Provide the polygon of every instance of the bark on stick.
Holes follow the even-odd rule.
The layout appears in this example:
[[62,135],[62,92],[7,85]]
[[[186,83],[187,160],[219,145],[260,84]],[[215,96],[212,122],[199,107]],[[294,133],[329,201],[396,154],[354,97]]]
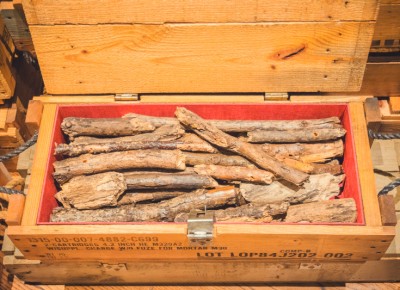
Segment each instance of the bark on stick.
[[192,166],[205,164],[206,165],[211,165],[232,166],[236,166],[255,167],[254,163],[251,162],[244,158],[240,156],[235,155],[213,154],[202,153],[182,152],[186,160],[186,165]]
[[130,222],[153,221],[173,221],[176,215],[181,212],[188,212],[193,209],[202,209],[205,207],[210,209],[224,205],[232,205],[236,204],[237,194],[235,187],[224,187],[209,191],[202,189],[178,196],[178,197],[155,204],[124,205],[116,208],[108,208],[93,210],[82,210],[63,208],[55,208],[50,219],[53,222]]
[[[292,130],[308,128],[335,128],[341,125],[338,117],[330,117],[330,118],[306,120],[210,120],[217,128],[225,132],[247,132],[257,130],[275,130],[279,131],[286,130]],[[123,117],[125,118],[132,119],[139,119],[143,121],[151,123],[153,126],[157,127],[168,124],[176,124],[177,120],[173,118],[163,117],[154,117],[131,113],[129,113]]]
[[231,136],[223,132],[210,123],[204,120],[200,117],[192,112],[182,107],[178,107],[175,113],[180,122],[189,127],[204,139],[213,144],[242,155],[255,163],[262,168],[270,171],[280,176],[286,180],[295,184],[299,185],[308,179],[308,175],[291,167],[287,166],[276,159],[266,154],[259,146],[240,141],[239,139]]
[[283,161],[286,164],[303,172],[310,174],[318,174],[329,173],[334,175],[338,175],[343,173],[342,166],[336,162],[332,163],[323,164],[313,163],[305,163],[301,161],[293,159],[287,158],[283,159]]
[[315,143],[298,143],[276,144],[264,144],[260,145],[265,152],[272,156],[274,156],[278,159],[289,158],[298,159],[306,163],[319,162],[324,162],[329,159],[338,157],[343,156],[343,141],[341,139],[334,141],[321,142]]
[[[285,214],[290,204],[286,203],[281,204],[273,204],[269,205],[257,206],[252,204],[248,204],[237,207],[233,207],[221,210],[217,210],[213,211],[216,221],[221,222],[261,222],[268,223],[273,221],[273,215]],[[187,222],[190,213],[179,213],[175,218],[174,222]]]
[[123,194],[117,202],[118,206],[122,205],[139,203],[140,202],[157,202],[163,200],[169,199],[188,193],[187,191],[169,191],[165,190],[163,191],[141,191],[127,192]]
[[272,183],[274,175],[267,171],[255,168],[244,167],[240,166],[231,166],[209,165],[196,165],[194,169],[198,174],[215,177],[213,178],[229,181],[244,181],[263,184],[268,184]]
[[212,188],[217,187],[218,183],[211,177],[197,174],[179,174],[167,173],[161,174],[147,173],[137,174],[110,172],[97,174],[88,176],[81,176],[75,177],[66,183],[62,185],[62,190],[56,194],[56,198],[66,207],[74,207],[80,209],[91,209],[100,208],[106,206],[113,206],[117,205],[117,201],[120,196],[125,190],[140,189],[155,189],[159,190],[172,189],[189,189]]
[[293,205],[289,207],[285,221],[287,222],[306,223],[327,222],[332,223],[330,222],[350,223],[355,222],[357,218],[357,212],[355,200],[351,198],[345,198],[343,199],[339,199],[329,200],[305,204]]
[[85,154],[78,157],[71,158],[60,161],[56,161],[54,165],[55,172],[52,174],[58,183],[63,184],[74,176],[85,175],[109,171],[114,171],[138,168],[151,168],[168,169],[185,170],[185,159],[180,150],[132,150],[129,151],[106,153],[95,155],[89,154]]
[[322,174],[318,175],[311,175],[308,181],[303,184],[303,187],[296,187],[289,184],[283,184],[282,182],[276,181],[269,185],[261,185],[246,183],[242,183],[240,186],[240,191],[241,195],[246,201],[257,204],[266,204],[288,202],[292,204],[301,203],[306,203],[324,200],[327,200],[340,194],[340,184],[343,180],[343,176],[336,176],[329,174]]
[[61,128],[65,134],[66,134],[72,139],[77,136],[119,136],[134,135],[145,132],[153,131],[156,128],[150,123],[142,120],[136,119],[112,118],[89,118],[67,117],[62,121]]
[[279,131],[256,130],[247,133],[247,138],[242,138],[243,141],[254,143],[264,143],[269,142],[274,143],[297,142],[314,142],[319,141],[334,140],[345,136],[346,130],[342,128],[324,129],[316,129],[312,128],[310,129],[295,130]]

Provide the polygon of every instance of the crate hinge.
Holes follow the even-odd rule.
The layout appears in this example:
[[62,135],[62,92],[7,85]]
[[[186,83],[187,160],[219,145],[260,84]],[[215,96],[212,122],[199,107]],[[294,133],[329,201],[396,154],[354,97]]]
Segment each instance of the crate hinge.
[[212,240],[213,236],[214,224],[215,220],[213,211],[206,211],[193,210],[189,213],[188,222],[188,231],[187,235],[190,243],[195,246],[198,245],[203,246],[209,244]]
[[289,101],[289,97],[288,93],[266,93],[268,92],[264,93],[264,101]]
[[116,94],[114,98],[115,102],[123,102],[136,101],[140,101],[140,97],[139,94],[133,93],[124,93],[120,94]]

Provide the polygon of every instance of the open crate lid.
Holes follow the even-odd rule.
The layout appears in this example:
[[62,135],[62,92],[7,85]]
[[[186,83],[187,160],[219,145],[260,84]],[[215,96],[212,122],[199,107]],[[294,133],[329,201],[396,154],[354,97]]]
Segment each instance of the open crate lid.
[[120,0],[117,5],[112,1],[86,0],[84,7],[76,1],[45,0],[41,1],[24,1],[24,7],[48,94],[78,94],[149,93],[287,92],[335,92],[356,91],[360,89],[376,18],[377,1],[312,1],[267,1],[222,0],[202,1],[138,1]]

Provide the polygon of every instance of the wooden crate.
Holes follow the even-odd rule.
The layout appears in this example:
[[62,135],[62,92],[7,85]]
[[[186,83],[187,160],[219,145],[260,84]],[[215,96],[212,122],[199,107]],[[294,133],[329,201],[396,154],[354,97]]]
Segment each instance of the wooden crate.
[[[240,280],[238,273],[259,267],[299,269],[302,263],[318,262],[316,274],[301,279],[343,280],[365,261],[380,259],[394,237],[394,228],[382,225],[375,188],[362,102],[330,104],[268,104],[268,92],[356,91],[360,88],[376,17],[377,1],[240,1],[216,0],[205,2],[158,1],[86,1],[84,7],[77,2],[48,0],[34,1],[23,0],[23,4],[47,90],[50,95],[39,98],[44,104],[43,115],[29,189],[21,225],[8,228],[8,235],[25,259],[8,257],[7,268],[28,281],[40,282],[39,272],[52,268],[67,272],[79,265],[90,268],[93,275],[110,270],[112,274],[98,283],[157,282],[176,282],[178,278],[172,278],[160,273],[169,264],[167,273],[188,268],[181,282],[200,281],[204,273],[195,269],[203,262],[210,273],[205,282],[224,282]],[[59,125],[62,118],[70,115],[115,116],[132,109],[158,115],[170,115],[176,105],[163,103],[176,101],[208,117],[232,118],[234,111],[248,110],[241,117],[273,118],[271,111],[277,113],[280,119],[320,116],[327,114],[340,116],[349,133],[346,143],[346,173],[353,176],[347,192],[352,192],[358,201],[359,217],[356,224],[338,225],[329,224],[311,225],[272,224],[268,225],[216,223],[213,230],[214,237],[210,245],[193,247],[187,236],[187,224],[144,224],[49,224],[46,220],[55,203],[51,178],[51,151],[61,135]],[[236,274],[219,276],[226,262],[241,269]],[[335,265],[350,262],[348,270],[334,276]],[[136,268],[133,264],[150,268],[147,275],[132,275]],[[259,280],[289,281],[290,270],[283,278],[266,276]],[[37,270],[21,271],[28,263]],[[122,101],[121,93],[127,93],[130,101]],[[258,280],[251,273],[242,279]],[[81,279],[75,271],[70,279]],[[49,281],[51,276],[43,274],[43,281]],[[90,105],[85,108],[79,107],[83,102]],[[155,259],[158,267],[151,268]],[[122,279],[118,273],[126,273]]]

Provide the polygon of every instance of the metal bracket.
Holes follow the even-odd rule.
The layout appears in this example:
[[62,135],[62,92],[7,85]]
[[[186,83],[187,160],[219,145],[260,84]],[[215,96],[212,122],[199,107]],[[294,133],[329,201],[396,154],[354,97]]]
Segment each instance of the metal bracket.
[[189,240],[192,245],[199,245],[203,246],[209,244],[213,237],[213,228],[215,219],[213,211],[205,211],[193,210],[189,213],[188,222],[188,231],[187,235]]
[[264,93],[264,101],[289,101],[289,97],[288,93]]
[[128,93],[124,93],[122,94],[116,94],[114,98],[115,102],[135,101],[140,101],[140,99],[139,94]]

